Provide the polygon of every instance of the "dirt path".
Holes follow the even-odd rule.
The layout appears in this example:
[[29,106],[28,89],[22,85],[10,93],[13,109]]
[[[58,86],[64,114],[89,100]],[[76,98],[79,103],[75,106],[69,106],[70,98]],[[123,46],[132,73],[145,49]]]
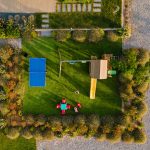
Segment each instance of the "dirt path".
[[23,12],[27,13],[42,12],[55,12],[56,10],[56,0],[0,0],[0,12],[11,12],[16,13]]

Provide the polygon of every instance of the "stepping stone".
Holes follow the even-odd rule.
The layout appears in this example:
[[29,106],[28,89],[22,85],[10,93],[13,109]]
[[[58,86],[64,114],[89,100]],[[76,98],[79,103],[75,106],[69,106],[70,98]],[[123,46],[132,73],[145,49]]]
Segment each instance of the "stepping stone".
[[82,11],[82,7],[81,4],[77,4],[77,11],[80,12]]
[[72,11],[71,4],[67,4],[67,11],[70,12]]
[[44,23],[49,23],[49,20],[45,19],[41,21]]
[[42,24],[42,28],[49,28],[49,25],[47,24]]
[[88,12],[91,12],[92,10],[92,4],[88,4],[87,8],[88,6]]
[[94,2],[101,2],[101,0],[94,0]]
[[66,12],[67,11],[66,4],[62,4],[62,12]]
[[57,12],[61,12],[61,4],[57,4]]
[[94,7],[93,12],[101,12],[101,9],[99,8],[95,8]]
[[101,4],[99,3],[93,3],[93,7],[101,7]]
[[83,4],[82,7],[82,11],[85,12],[86,12],[86,4]]
[[72,4],[72,11],[74,12],[78,11],[76,9],[76,4]]
[[49,14],[42,14],[42,18],[49,18]]

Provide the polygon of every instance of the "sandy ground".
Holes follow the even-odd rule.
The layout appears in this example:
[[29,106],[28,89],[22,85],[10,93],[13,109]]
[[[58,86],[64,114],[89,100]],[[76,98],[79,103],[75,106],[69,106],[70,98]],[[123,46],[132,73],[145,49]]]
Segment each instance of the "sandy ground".
[[2,47],[6,45],[10,45],[14,47],[20,48],[21,50],[22,46],[22,39],[20,38],[16,39],[0,39],[0,47]]
[[28,13],[41,12],[55,12],[56,10],[56,0],[0,0],[0,12],[10,12],[17,13],[21,12],[20,13],[24,12]]
[[150,50],[150,0],[132,0],[132,6],[131,19],[133,34],[132,32],[132,37],[125,41],[124,46],[124,48],[136,47],[140,47],[145,48]]

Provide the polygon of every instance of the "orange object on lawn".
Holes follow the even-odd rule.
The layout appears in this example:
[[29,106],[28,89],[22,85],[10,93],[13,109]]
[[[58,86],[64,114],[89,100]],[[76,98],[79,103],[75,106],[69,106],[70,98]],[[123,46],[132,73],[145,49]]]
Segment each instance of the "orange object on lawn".
[[60,108],[60,104],[57,104],[56,108],[58,108],[56,109]]
[[67,109],[70,109],[71,107],[71,105],[67,104]]
[[81,104],[79,103],[76,105],[80,108],[81,108]]
[[63,116],[65,114],[65,110],[62,110],[61,113]]
[[62,100],[62,103],[66,103],[66,99],[64,97]]

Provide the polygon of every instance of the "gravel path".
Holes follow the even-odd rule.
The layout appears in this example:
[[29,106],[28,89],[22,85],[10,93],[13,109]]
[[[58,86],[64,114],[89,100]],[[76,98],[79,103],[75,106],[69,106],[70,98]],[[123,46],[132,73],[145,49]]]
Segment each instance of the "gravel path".
[[131,16],[131,21],[133,30],[132,37],[124,42],[124,48],[136,47],[145,48],[150,50],[150,0],[132,0],[132,11],[133,9]]

